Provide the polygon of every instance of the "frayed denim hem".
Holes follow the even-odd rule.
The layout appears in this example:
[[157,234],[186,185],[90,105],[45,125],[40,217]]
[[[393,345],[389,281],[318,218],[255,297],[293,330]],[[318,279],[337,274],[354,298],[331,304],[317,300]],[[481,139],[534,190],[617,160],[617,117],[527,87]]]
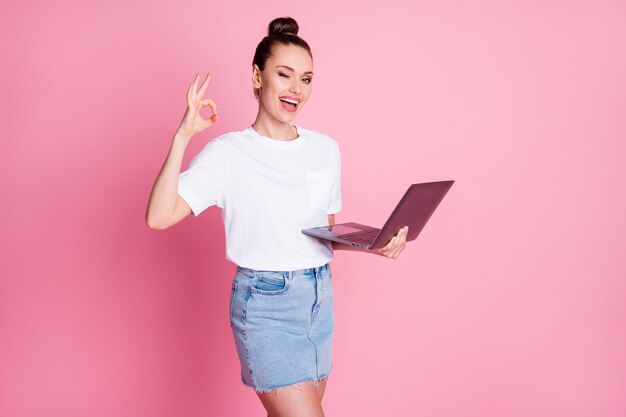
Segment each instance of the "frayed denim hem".
[[279,389],[289,387],[293,389],[297,389],[303,392],[304,384],[311,384],[317,386],[322,382],[328,380],[330,374],[328,374],[319,378],[300,381],[291,384],[287,384],[268,389],[258,389],[253,387],[257,394],[262,394],[276,391]]

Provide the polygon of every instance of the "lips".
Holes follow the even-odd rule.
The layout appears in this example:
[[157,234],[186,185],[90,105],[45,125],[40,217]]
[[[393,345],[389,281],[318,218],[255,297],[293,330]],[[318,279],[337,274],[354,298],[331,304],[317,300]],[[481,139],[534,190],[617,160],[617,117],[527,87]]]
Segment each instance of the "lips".
[[282,96],[278,98],[281,102],[281,106],[286,110],[290,112],[294,112],[298,109],[297,108],[301,101],[301,99],[294,97],[286,96]]

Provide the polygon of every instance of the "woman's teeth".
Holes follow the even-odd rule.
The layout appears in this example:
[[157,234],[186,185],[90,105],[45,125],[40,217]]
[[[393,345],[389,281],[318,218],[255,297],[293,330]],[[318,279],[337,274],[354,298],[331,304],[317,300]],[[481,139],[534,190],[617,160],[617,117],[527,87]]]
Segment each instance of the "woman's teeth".
[[281,101],[291,104],[295,106],[298,105],[298,101],[286,98],[280,98]]

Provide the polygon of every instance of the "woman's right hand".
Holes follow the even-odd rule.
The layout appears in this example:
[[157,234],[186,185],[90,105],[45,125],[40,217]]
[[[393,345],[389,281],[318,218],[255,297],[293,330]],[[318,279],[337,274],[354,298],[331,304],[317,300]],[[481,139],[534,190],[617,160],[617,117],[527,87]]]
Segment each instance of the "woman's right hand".
[[[187,94],[187,108],[180,126],[177,132],[189,137],[200,132],[218,121],[217,108],[216,104],[210,99],[204,99],[202,98],[211,79],[210,72],[198,90],[198,82],[199,74],[197,74],[192,84],[189,86]],[[207,106],[211,108],[212,114],[209,119],[204,119],[200,113],[200,109]]]

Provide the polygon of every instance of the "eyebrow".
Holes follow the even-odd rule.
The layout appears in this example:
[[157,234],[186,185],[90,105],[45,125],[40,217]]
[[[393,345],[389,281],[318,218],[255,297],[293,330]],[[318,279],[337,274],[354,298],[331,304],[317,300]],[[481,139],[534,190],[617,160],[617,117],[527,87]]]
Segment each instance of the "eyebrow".
[[[285,68],[293,72],[295,72],[296,71],[292,68],[288,66],[284,65],[279,65],[275,66],[278,68],[280,67]],[[311,71],[306,71],[308,72],[304,72],[304,74],[313,75],[313,72]]]

